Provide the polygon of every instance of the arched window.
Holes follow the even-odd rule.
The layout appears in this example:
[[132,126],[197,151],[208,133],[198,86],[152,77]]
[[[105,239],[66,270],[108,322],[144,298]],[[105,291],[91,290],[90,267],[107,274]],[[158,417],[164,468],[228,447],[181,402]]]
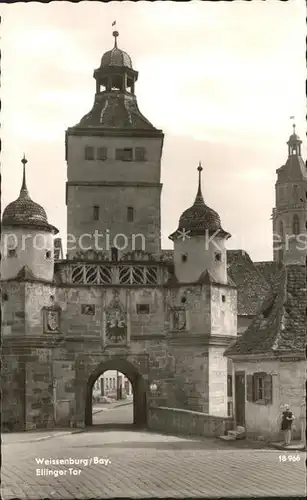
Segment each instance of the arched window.
[[300,232],[300,224],[298,215],[294,215],[293,220],[293,233],[294,235],[298,235]]

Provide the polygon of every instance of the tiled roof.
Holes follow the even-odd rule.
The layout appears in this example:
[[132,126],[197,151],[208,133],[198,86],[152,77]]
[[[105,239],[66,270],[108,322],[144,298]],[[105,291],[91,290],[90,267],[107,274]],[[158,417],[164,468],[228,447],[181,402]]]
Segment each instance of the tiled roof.
[[3,226],[12,226],[31,227],[35,228],[39,227],[46,230],[51,231],[55,234],[59,231],[56,228],[48,223],[46,212],[42,206],[32,200],[29,194],[26,183],[25,170],[24,168],[22,185],[19,196],[16,200],[7,205],[3,212],[2,221]]
[[270,289],[269,285],[265,278],[252,261],[248,254],[241,250],[227,250],[228,272],[229,275],[237,286],[237,299],[238,315],[255,315],[258,311],[261,304],[266,297]]
[[124,51],[116,47],[113,48],[113,49],[104,53],[101,60],[101,67],[118,66],[116,67],[121,66],[125,67],[132,68],[132,62],[130,56]]
[[217,212],[205,204],[201,188],[201,177],[202,167],[199,163],[198,169],[199,175],[198,188],[194,203],[181,214],[177,230],[168,237],[172,240],[178,237],[182,239],[182,233],[189,233],[189,237],[198,234],[216,234],[222,235],[227,238],[230,236],[227,232],[222,229],[220,216]]
[[261,261],[257,262],[253,262],[256,267],[264,277],[268,284],[271,286],[275,278],[277,273],[280,266],[280,264],[274,261]]
[[90,127],[116,129],[146,129],[157,130],[142,114],[139,110],[135,96],[122,93],[118,93],[113,91],[114,92],[107,92],[96,98],[92,110],[82,118],[80,122],[72,128],[86,128]]
[[290,266],[281,266],[274,281],[272,289],[267,299],[263,304],[259,313],[236,343],[226,350],[225,355],[238,355],[267,353],[271,352],[282,353],[304,352],[306,343],[306,309],[307,305],[306,282],[306,267],[299,265],[294,265]]

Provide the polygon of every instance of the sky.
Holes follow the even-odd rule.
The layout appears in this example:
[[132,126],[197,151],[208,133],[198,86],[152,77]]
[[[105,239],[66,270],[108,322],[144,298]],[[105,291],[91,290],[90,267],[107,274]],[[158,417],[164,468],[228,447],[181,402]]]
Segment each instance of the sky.
[[2,17],[2,57],[1,82],[2,104],[2,207],[17,198],[21,184],[23,152],[27,158],[27,181],[31,198],[46,209],[49,221],[60,229],[60,236],[65,239],[66,227],[65,184],[66,180],[65,143],[65,130],[78,122],[92,108],[95,90],[93,70],[99,66],[102,54],[113,47],[112,22],[116,20],[119,33],[118,45],[131,56],[134,68],[139,72],[136,93],[140,110],[157,127],[166,133],[162,161],[162,248],[173,248],[168,236],[175,230],[181,213],[193,203],[197,188],[197,166],[201,159],[203,167],[202,186],[205,202],[219,213],[223,228],[232,234],[227,248],[244,248],[254,260],[272,260],[272,224],[270,219],[274,202],[276,171],[287,159],[287,141],[292,131],[290,116],[294,115],[297,131],[305,143],[305,0],[236,2],[111,2],[107,4],[92,1],[75,4],[67,2],[1,4],[0,9]]

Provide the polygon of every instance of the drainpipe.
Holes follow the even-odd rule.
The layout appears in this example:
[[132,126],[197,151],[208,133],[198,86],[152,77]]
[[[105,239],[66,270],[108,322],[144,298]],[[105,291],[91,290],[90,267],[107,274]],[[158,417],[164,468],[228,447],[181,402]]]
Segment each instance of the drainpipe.
[[57,385],[57,380],[55,379],[53,379],[53,409],[54,425],[56,425],[57,417],[57,393],[56,389]]

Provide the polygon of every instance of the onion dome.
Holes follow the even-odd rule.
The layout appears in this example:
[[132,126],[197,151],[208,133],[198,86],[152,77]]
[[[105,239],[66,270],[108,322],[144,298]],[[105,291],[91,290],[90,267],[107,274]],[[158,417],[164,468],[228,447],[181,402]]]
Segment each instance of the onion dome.
[[39,229],[44,229],[53,232],[55,235],[59,231],[53,226],[48,223],[46,212],[43,207],[36,203],[30,198],[26,183],[25,166],[27,162],[25,156],[22,160],[23,166],[23,180],[19,196],[16,200],[12,202],[4,209],[2,219],[2,226],[8,226],[35,227]]
[[113,35],[115,40],[113,49],[104,53],[101,60],[101,68],[109,67],[111,66],[132,68],[132,62],[130,56],[125,52],[117,47],[117,38],[119,35],[118,31],[113,31]]
[[205,204],[201,189],[201,173],[203,169],[199,162],[198,170],[199,174],[198,191],[193,205],[182,213],[177,230],[168,237],[173,240],[179,237],[184,240],[184,236],[189,237],[196,235],[213,235],[213,234],[229,238],[231,235],[222,229],[220,217],[217,212],[212,209]]

